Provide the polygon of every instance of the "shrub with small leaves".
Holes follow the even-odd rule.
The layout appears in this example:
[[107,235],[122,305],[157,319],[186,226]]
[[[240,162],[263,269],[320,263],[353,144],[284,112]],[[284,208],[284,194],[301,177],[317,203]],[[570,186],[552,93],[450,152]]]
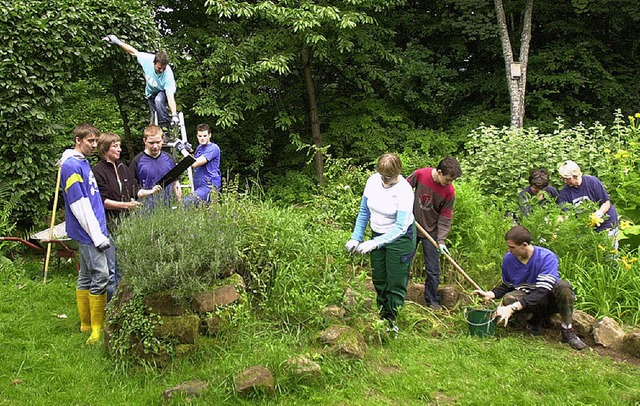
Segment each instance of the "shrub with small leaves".
[[239,235],[233,212],[230,208],[223,205],[213,205],[208,208],[179,208],[157,207],[151,212],[143,210],[130,216],[120,223],[115,236],[118,263],[124,277],[129,281],[136,293],[145,294],[164,291],[168,291],[177,299],[186,299],[206,289],[217,278],[234,270],[237,264],[239,251],[238,247]]

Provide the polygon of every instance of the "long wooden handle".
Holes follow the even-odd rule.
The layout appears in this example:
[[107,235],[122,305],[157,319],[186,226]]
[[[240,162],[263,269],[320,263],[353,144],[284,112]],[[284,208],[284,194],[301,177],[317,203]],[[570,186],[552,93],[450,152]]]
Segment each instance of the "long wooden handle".
[[53,236],[55,223],[55,219],[59,194],[60,183],[61,177],[61,164],[58,168],[56,184],[55,185],[55,189],[53,207],[50,225],[49,234],[49,238],[47,244],[47,250],[45,258],[44,277],[43,284],[46,284],[47,280],[48,270],[51,252],[51,240],[53,240]]
[[[450,255],[445,252],[443,254],[446,258],[463,276],[466,280],[472,284],[475,288],[479,290],[483,290],[466,272],[462,269]],[[419,231],[426,236],[426,237],[435,247],[439,249],[439,247],[437,243],[421,225],[416,221],[415,224]]]

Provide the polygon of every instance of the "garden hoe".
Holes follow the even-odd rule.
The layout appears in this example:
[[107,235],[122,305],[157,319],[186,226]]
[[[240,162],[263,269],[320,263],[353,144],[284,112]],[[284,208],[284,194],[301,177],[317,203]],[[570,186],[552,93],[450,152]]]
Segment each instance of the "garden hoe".
[[[457,270],[461,273],[466,280],[472,284],[474,288],[483,291],[483,289],[464,271],[448,253],[444,252],[443,254],[446,258],[454,267]],[[425,235],[428,240],[437,248],[439,248],[437,243],[421,225],[417,222],[415,222],[416,226],[421,233]]]

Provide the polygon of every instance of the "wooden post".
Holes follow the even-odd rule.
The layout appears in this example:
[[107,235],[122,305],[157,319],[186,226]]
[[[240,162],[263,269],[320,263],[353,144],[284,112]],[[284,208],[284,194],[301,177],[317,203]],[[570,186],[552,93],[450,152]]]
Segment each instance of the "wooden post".
[[47,244],[47,249],[45,259],[44,273],[44,277],[43,284],[46,284],[47,280],[48,270],[51,252],[51,241],[53,237],[55,223],[55,219],[59,194],[60,183],[61,177],[61,165],[59,165],[57,173],[57,181],[56,179],[54,198],[52,213],[49,231],[49,238]]

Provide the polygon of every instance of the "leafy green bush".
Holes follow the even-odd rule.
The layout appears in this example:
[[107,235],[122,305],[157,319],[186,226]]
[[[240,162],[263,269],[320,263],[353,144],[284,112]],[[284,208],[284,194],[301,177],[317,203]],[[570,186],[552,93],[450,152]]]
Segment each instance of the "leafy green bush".
[[71,82],[86,76],[90,70],[107,65],[104,60],[108,48],[99,38],[113,27],[118,27],[119,35],[125,34],[122,30],[125,26],[129,32],[148,38],[156,34],[153,16],[148,6],[139,0],[109,0],[101,2],[54,0],[45,2],[37,0],[0,2],[0,36],[3,40],[3,46],[0,50],[0,77],[6,78],[3,85],[3,96],[0,100],[0,158],[3,176],[7,179],[16,182],[19,188],[27,191],[17,211],[18,218],[28,224],[41,217],[54,190],[56,155],[61,152],[65,145],[73,145],[71,134],[64,134],[53,116],[63,104],[63,96]]
[[286,205],[307,203],[312,200],[312,197],[316,191],[317,187],[314,176],[303,171],[288,171],[279,176],[267,175],[264,182],[269,185],[266,189],[266,197],[272,201]]
[[505,252],[504,235],[512,225],[512,218],[506,215],[507,211],[505,207],[499,200],[482,194],[480,183],[475,177],[467,176],[455,182],[456,194],[452,228],[448,238],[448,245],[454,258],[463,268],[467,274],[485,289],[491,288],[500,281],[500,266],[502,257]]
[[609,192],[620,214],[626,215],[635,223],[640,223],[640,196],[637,192],[640,188],[640,112],[633,116],[629,117],[629,124],[624,123],[619,113],[612,129],[612,137],[620,141],[602,150],[603,165],[607,169],[599,172],[598,176],[609,188]]
[[142,210],[124,219],[119,226],[115,235],[115,241],[119,266],[125,278],[127,278],[136,293],[145,294],[162,291],[170,291],[175,298],[187,298],[211,285],[216,278],[230,270],[234,270],[238,260],[238,229],[233,216],[233,208],[222,205],[213,205],[208,208],[177,208],[157,207],[150,213]]
[[354,166],[349,159],[333,159],[331,158],[327,160],[326,169],[326,185],[315,197],[313,201],[313,205],[320,213],[321,222],[328,224],[333,224],[349,231],[352,229],[357,215],[366,181],[372,172],[361,167]]
[[[546,168],[551,175],[555,174],[557,166],[560,162],[569,159],[578,163],[584,173],[598,176],[609,169],[608,164],[603,156],[604,149],[618,150],[619,138],[610,134],[606,127],[597,123],[587,129],[583,124],[569,129],[564,128],[562,121],[558,121],[556,130],[552,133],[542,133],[536,128],[515,129],[506,127],[501,128],[481,126],[469,135],[469,140],[465,147],[467,154],[461,161],[464,173],[476,176],[485,193],[506,197],[511,196],[515,199],[519,191],[528,185],[528,178],[531,171],[538,168]],[[560,182],[555,182],[552,175],[551,186],[561,186]]]
[[[8,182],[0,183],[0,198],[4,203],[0,208],[0,236],[10,236],[17,226],[13,218],[12,214],[23,194],[23,191],[16,191],[16,185]],[[4,253],[4,248],[6,244],[5,242],[0,242],[0,258]]]

